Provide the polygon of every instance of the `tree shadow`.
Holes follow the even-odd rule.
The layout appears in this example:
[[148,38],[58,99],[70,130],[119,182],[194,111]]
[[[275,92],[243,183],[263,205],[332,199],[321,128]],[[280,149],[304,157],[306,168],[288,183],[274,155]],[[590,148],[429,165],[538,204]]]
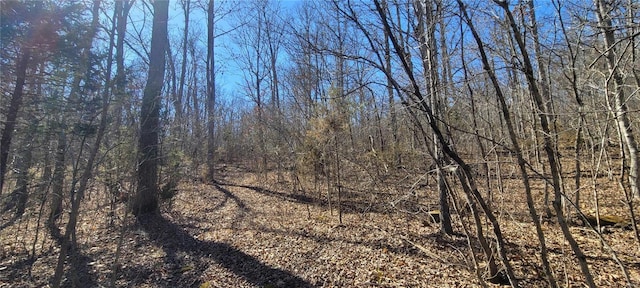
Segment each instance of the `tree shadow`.
[[[196,287],[206,279],[200,279],[202,274],[206,271],[209,265],[206,260],[211,260],[250,283],[257,286],[265,287],[314,287],[309,282],[287,271],[266,265],[256,258],[241,251],[226,243],[199,240],[193,237],[181,227],[169,221],[159,214],[150,214],[138,216],[138,225],[148,234],[149,238],[163,249],[166,254],[165,265],[177,272],[173,277],[168,278],[157,284],[163,287],[182,287],[189,286]],[[185,254],[196,261],[186,265],[185,261],[181,255]]]
[[2,271],[0,271],[0,283],[18,283],[21,281],[29,282],[31,277],[31,268],[36,259],[37,258],[27,256],[21,259],[12,261],[10,265],[7,265],[3,267]]
[[76,246],[71,249],[68,260],[70,265],[69,269],[66,273],[66,278],[62,284],[62,287],[99,287],[96,276],[90,269],[90,264],[95,260],[80,251],[79,247]]
[[0,225],[0,231],[1,231],[10,226],[11,226],[16,223],[16,222],[20,217],[17,215],[13,215],[7,222]]
[[213,185],[215,188],[224,194],[226,198],[231,199],[233,200],[241,211],[242,212],[249,212],[250,210],[244,202],[244,201],[240,199],[226,188],[222,187],[222,185],[226,186],[230,186],[226,184],[223,184],[215,180],[214,179]]
[[299,194],[289,194],[282,192],[275,191],[259,187],[247,185],[234,184],[230,183],[225,183],[217,182],[216,186],[219,190],[221,186],[227,186],[243,188],[251,190],[261,194],[280,198],[287,201],[303,204],[311,204],[318,201],[316,198],[305,195]]
[[11,218],[5,223],[0,226],[0,232],[6,228],[15,224],[17,220],[21,219],[21,218],[24,213],[24,206],[20,210],[18,203],[21,197],[21,193],[17,191],[19,190],[15,190],[6,196],[4,203],[2,203],[2,210],[0,213],[4,214],[13,211]]
[[[248,189],[263,195],[274,197],[287,201],[300,204],[306,204],[319,207],[329,207],[329,203],[327,200],[303,194],[290,193],[286,193],[272,190],[261,187],[230,183],[216,182],[215,187],[224,192],[226,190],[220,186],[236,187],[241,188]],[[365,201],[355,200],[357,195],[345,191],[343,194],[343,199],[341,200],[340,207],[344,213],[358,213],[369,212],[385,214],[390,212],[379,205],[375,205],[372,203],[368,203]],[[335,203],[332,205],[337,205],[337,199],[334,199]],[[338,196],[333,195],[333,199]]]
[[[336,243],[345,243],[358,246],[366,247],[372,250],[377,250],[405,256],[417,256],[425,253],[422,251],[411,242],[430,243],[439,250],[455,250],[459,251],[468,247],[464,234],[456,234],[452,236],[446,236],[439,232],[429,233],[430,234],[408,233],[404,236],[404,241],[397,242],[387,238],[370,239],[355,237],[356,238],[332,235],[323,235],[308,231],[272,228],[262,226],[255,229],[261,233],[283,235],[294,239],[305,238],[324,245],[336,245]],[[351,229],[347,226],[342,226],[334,229]],[[475,238],[472,238],[472,242],[477,242]],[[477,245],[477,249],[481,248]]]
[[[91,269],[90,263],[94,262],[94,259],[88,255],[83,253],[77,246],[73,246],[70,250],[66,260],[69,264],[69,268],[65,272],[61,285],[63,287],[100,287],[97,281],[97,275]],[[43,275],[32,273],[41,273],[38,271],[32,271],[33,266],[38,259],[57,259],[59,255],[51,250],[39,255],[28,254],[18,260],[12,261],[10,265],[5,266],[0,273],[0,287],[6,287],[1,284],[8,283],[2,281],[7,281],[13,285],[22,281],[26,283],[31,283],[28,287],[34,287],[36,279],[42,278]]]

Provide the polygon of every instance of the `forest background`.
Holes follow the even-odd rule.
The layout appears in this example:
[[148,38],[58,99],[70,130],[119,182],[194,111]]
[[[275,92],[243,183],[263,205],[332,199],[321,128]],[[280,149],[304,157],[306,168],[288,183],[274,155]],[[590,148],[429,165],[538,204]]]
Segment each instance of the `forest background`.
[[[452,263],[456,257],[430,254],[429,238],[461,253],[465,274],[460,281],[477,285],[612,286],[640,284],[640,234],[638,230],[638,94],[640,90],[639,3],[630,0],[558,1],[444,1],[440,0],[224,1],[0,1],[0,129],[0,195],[2,204],[0,280],[9,283],[84,286],[74,267],[92,241],[89,235],[111,235],[109,260],[92,272],[102,285],[118,286],[137,281],[154,284],[152,277],[134,279],[122,272],[122,258],[133,251],[121,240],[143,229],[148,240],[161,236],[154,229],[172,229],[201,247],[182,222],[172,222],[169,215],[216,206],[196,199],[220,192],[244,209],[236,188],[264,194],[305,208],[304,221],[319,221],[314,212],[343,229],[352,215],[402,219],[432,230],[390,233],[417,255]],[[296,276],[289,267],[278,268],[279,281],[248,273],[224,259],[207,258],[220,263],[251,286],[348,286],[354,283],[319,281],[311,270]],[[263,258],[227,247],[219,238],[207,251],[226,251],[271,273]],[[368,283],[398,284],[378,270],[367,274]],[[175,281],[192,281],[195,286],[213,283],[203,267],[202,273]],[[96,212],[105,223],[89,234],[81,229]],[[157,240],[147,245],[188,249]],[[49,268],[36,277],[31,271],[38,264]]]

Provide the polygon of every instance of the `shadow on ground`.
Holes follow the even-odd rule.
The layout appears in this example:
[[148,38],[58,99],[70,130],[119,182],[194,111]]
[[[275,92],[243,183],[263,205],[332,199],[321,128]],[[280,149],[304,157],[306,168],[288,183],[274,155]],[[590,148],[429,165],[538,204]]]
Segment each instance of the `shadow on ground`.
[[[261,187],[255,186],[221,182],[217,181],[214,185],[217,189],[224,192],[225,190],[222,186],[234,187],[248,189],[260,194],[273,197],[279,198],[286,201],[302,204],[306,204],[315,206],[329,208],[329,202],[324,198],[319,198],[304,194],[288,193],[272,190]],[[343,198],[340,204],[341,209],[345,213],[359,213],[370,212],[384,214],[391,212],[391,210],[387,209],[381,205],[375,205],[362,199],[361,195],[351,192],[350,193],[345,191],[342,196]],[[333,203],[333,205],[337,205],[337,203]],[[337,197],[335,194],[333,197]],[[337,199],[332,200],[337,201]]]
[[[176,270],[173,276],[162,279],[161,283],[153,283],[162,287],[197,287],[208,279],[202,279],[202,275],[207,269],[212,261],[216,263],[242,278],[253,285],[264,287],[313,287],[310,283],[299,277],[281,269],[268,266],[256,258],[241,251],[225,243],[199,240],[193,237],[182,228],[161,216],[156,214],[140,216],[138,222],[141,228],[148,233],[150,240],[161,247],[166,254],[165,260],[165,267]],[[187,267],[183,255],[188,255],[191,262]]]

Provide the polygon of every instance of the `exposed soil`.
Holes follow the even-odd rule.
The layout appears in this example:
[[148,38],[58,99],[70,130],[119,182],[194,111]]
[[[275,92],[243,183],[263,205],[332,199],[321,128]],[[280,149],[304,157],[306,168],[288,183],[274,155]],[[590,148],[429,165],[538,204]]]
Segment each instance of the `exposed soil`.
[[[424,209],[405,209],[399,205],[375,205],[364,198],[345,197],[343,221],[339,223],[338,212],[312,193],[292,190],[292,182],[275,183],[276,175],[258,175],[237,167],[227,167],[216,184],[181,183],[172,203],[165,203],[160,215],[145,216],[137,220],[124,212],[124,203],[117,206],[115,222],[110,226],[109,208],[102,194],[95,192],[85,200],[77,235],[79,249],[71,256],[63,286],[94,287],[109,287],[113,279],[116,287],[480,287],[470,259],[467,239],[458,225],[459,235],[445,236],[439,233],[437,225],[429,224]],[[10,213],[3,213],[0,234],[0,287],[41,287],[49,284],[58,255],[58,245],[49,237],[42,220],[38,226],[39,205],[33,205],[21,219],[11,221]],[[534,229],[528,216],[522,194],[495,194],[495,204],[508,245],[508,252],[523,287],[545,287]],[[601,247],[596,234],[583,227],[573,226],[572,231],[584,250],[597,284],[602,287],[622,287],[626,283],[621,271],[608,250]],[[543,222],[554,271],[558,280],[570,287],[582,287],[583,280],[571,251],[551,218]],[[625,266],[635,285],[640,285],[640,250],[632,232],[623,228],[612,228],[603,236]],[[121,252],[116,263],[116,252],[120,242]],[[390,203],[380,197],[374,203]]]

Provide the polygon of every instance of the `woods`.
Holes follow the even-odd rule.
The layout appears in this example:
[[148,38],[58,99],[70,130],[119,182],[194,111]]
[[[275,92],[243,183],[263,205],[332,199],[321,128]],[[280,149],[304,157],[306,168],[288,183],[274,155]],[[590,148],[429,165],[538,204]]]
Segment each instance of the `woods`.
[[639,179],[637,139],[640,80],[640,5],[633,1],[451,1],[435,0],[215,1],[211,0],[149,1],[11,1],[0,1],[0,231],[0,283],[15,287],[43,286],[64,287],[302,287],[405,286],[416,287],[509,285],[513,287],[632,287],[640,285]]

